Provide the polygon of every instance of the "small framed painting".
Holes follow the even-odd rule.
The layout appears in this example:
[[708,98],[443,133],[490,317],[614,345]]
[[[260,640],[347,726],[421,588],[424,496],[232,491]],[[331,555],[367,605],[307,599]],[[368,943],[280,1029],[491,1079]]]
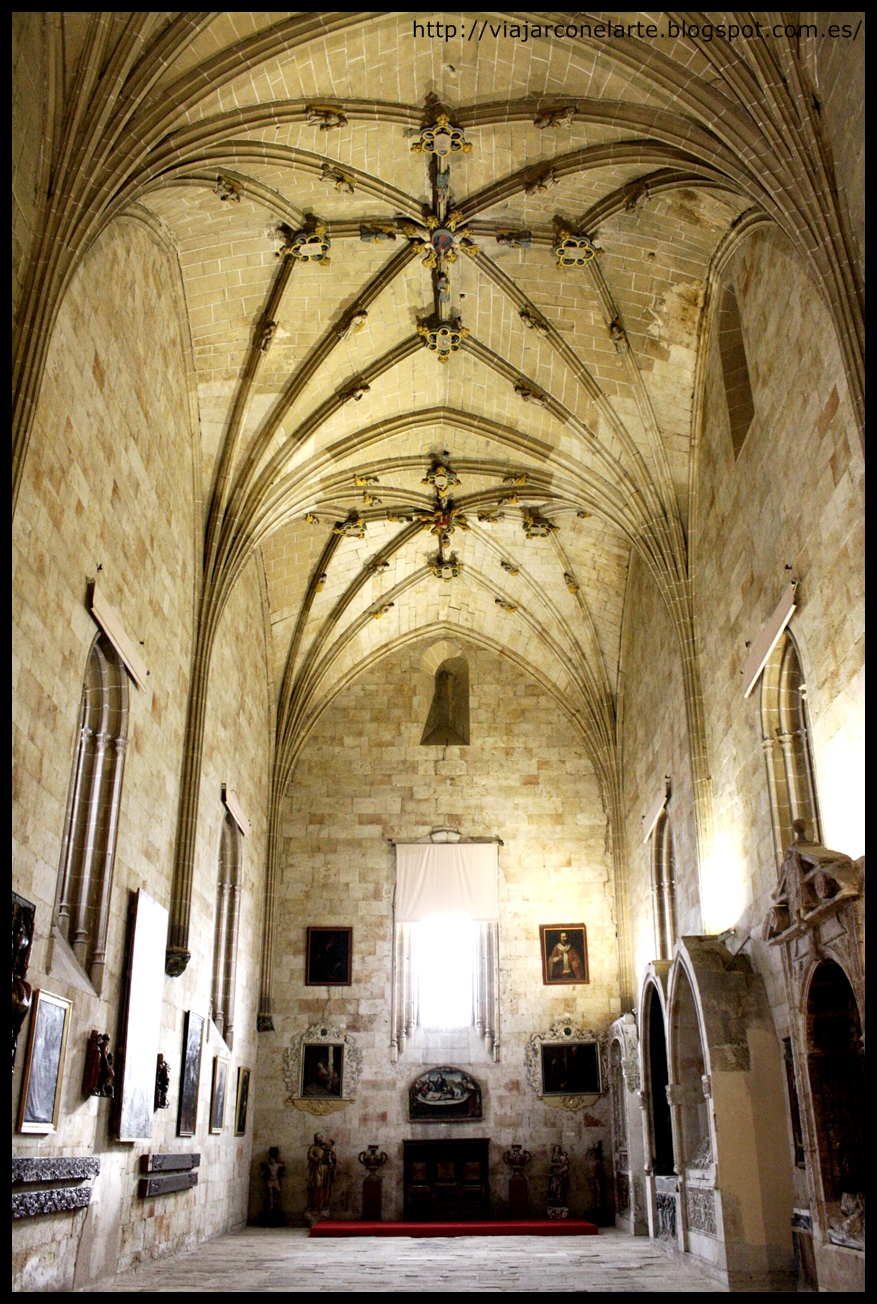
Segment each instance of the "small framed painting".
[[220,1134],[224,1127],[229,1069],[229,1058],[221,1056],[215,1056],[213,1063],[213,1070],[211,1094],[210,1119],[209,1130],[211,1134]]
[[544,985],[589,983],[586,929],[584,924],[569,925],[540,925],[540,934]]
[[344,1054],[345,1048],[343,1044],[320,1043],[321,1044],[304,1044],[302,1048],[302,1066],[300,1096],[306,1098],[310,1097],[340,1099],[342,1095],[344,1068]]
[[305,984],[323,986],[348,986],[352,984],[352,927],[307,927]]
[[246,1128],[251,1069],[239,1067],[237,1077],[237,1085],[234,1132],[234,1136],[242,1136],[246,1134]]
[[26,1060],[24,1069],[18,1129],[22,1133],[50,1134],[57,1130],[64,1061],[69,1024],[71,1002],[45,991],[38,990],[33,993],[33,1003]]
[[196,1129],[204,1017],[188,1010],[185,1019],[177,1136],[194,1136]]

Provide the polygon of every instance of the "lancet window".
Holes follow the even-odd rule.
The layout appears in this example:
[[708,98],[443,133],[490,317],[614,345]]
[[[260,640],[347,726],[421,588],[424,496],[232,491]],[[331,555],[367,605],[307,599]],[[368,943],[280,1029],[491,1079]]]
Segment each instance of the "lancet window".
[[762,741],[766,762],[777,863],[782,861],[785,850],[794,840],[793,822],[803,819],[807,838],[818,843],[822,841],[808,719],[806,686],[798,652],[792,635],[786,630],[772,652],[763,672],[761,695]]
[[107,931],[128,727],[128,676],[120,657],[103,633],[96,637],[88,657],[80,709],[77,746],[69,794],[56,905],[56,927],[97,992],[101,990],[106,957]]

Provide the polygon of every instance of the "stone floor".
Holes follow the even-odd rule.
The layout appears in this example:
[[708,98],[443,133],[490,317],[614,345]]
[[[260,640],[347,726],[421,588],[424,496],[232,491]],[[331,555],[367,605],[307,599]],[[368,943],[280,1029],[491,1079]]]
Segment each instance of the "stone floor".
[[539,1237],[479,1238],[309,1240],[305,1230],[250,1228],[206,1242],[196,1250],[121,1274],[94,1290],[108,1292],[368,1292],[385,1293],[421,1291],[431,1289],[494,1293],[559,1291],[595,1293],[710,1292],[723,1290],[694,1264],[670,1259],[648,1238],[632,1238],[613,1229],[602,1229],[598,1237],[545,1238]]

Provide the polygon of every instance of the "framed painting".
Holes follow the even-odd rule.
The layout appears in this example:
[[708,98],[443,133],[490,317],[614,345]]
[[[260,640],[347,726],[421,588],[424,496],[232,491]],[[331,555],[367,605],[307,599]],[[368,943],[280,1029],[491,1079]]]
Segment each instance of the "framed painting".
[[552,1042],[544,1041],[540,1045],[541,1063],[541,1094],[549,1097],[554,1096],[599,1095],[601,1091],[600,1061],[598,1043],[593,1041],[574,1041]]
[[222,1132],[224,1126],[229,1072],[229,1058],[222,1056],[215,1056],[213,1063],[209,1130],[211,1134],[218,1134]]
[[409,1087],[409,1120],[421,1122],[442,1123],[482,1120],[482,1094],[479,1084],[462,1069],[451,1066],[442,1066],[424,1072]]
[[246,1134],[246,1129],[251,1069],[239,1067],[237,1077],[237,1085],[234,1130],[234,1136],[242,1136]]
[[308,927],[306,945],[306,967],[305,984],[323,986],[349,986],[352,982],[352,927]]
[[584,924],[569,925],[540,925],[540,934],[543,974],[543,984],[552,986],[566,984],[588,983],[589,979],[586,928]]
[[38,990],[33,993],[32,1012],[22,1088],[18,1130],[23,1133],[51,1134],[57,1130],[64,1062],[71,1006],[71,1002],[45,991]]
[[197,1120],[197,1113],[204,1020],[205,1017],[188,1010],[185,1017],[183,1044],[180,1094],[177,1132],[178,1136],[195,1136]]
[[306,1098],[311,1097],[337,1099],[342,1099],[344,1072],[344,1045],[335,1043],[303,1044],[300,1096]]

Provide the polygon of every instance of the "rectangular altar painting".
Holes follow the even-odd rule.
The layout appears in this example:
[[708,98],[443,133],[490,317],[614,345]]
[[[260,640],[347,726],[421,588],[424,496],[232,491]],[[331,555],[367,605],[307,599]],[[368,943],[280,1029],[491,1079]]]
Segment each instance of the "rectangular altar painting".
[[184,1033],[177,1136],[195,1136],[196,1127],[204,1017],[189,1010],[186,1014]]
[[540,925],[540,934],[544,985],[555,985],[585,983],[589,982],[586,929],[583,923],[572,925]]
[[234,1136],[242,1136],[246,1134],[251,1069],[238,1067]]
[[598,1046],[596,1042],[572,1041],[544,1042],[540,1045],[541,1057],[542,1095],[549,1096],[599,1095],[601,1091],[601,1084]]
[[307,927],[305,985],[334,986],[348,986],[352,984],[352,927]]
[[60,1105],[60,1098],[71,1002],[44,991],[34,991],[28,1047],[23,1078],[18,1130],[23,1133],[49,1134],[56,1131]]
[[344,1044],[305,1044],[302,1049],[301,1097],[309,1097],[341,1099],[342,1094],[344,1067]]
[[229,1068],[229,1058],[221,1056],[214,1057],[211,1096],[210,1121],[209,1130],[211,1134],[218,1134],[222,1132],[224,1126]]

